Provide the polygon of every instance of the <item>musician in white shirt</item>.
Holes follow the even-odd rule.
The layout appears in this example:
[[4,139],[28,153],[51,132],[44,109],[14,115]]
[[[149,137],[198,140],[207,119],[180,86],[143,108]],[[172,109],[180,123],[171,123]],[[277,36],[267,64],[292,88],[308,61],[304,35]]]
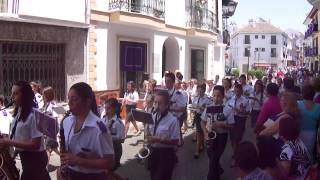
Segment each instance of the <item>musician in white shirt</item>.
[[243,74],[239,77],[240,83],[242,85],[243,95],[247,97],[251,94],[252,94],[253,90],[253,87],[248,84],[247,83],[247,79],[245,75]]
[[155,113],[153,114],[154,124],[149,126],[151,126],[150,131],[152,135],[148,137],[148,141],[151,145],[152,150],[150,157],[150,162],[151,180],[171,180],[174,167],[177,162],[177,158],[175,149],[179,142],[180,132],[179,128],[179,124],[175,116],[173,116],[171,112],[168,111],[169,105],[169,96],[168,91],[160,90],[156,92],[154,104]]
[[10,138],[4,138],[0,139],[0,149],[5,146],[15,147],[17,152],[18,152],[21,160],[22,168],[21,180],[49,180],[50,178],[46,167],[48,160],[47,155],[44,149],[42,140],[43,133],[38,130],[34,110],[32,109],[36,107],[34,100],[34,94],[29,83],[24,81],[19,81],[13,84],[11,97],[15,107],[13,116],[14,116],[10,132]]
[[196,126],[196,136],[197,138],[196,151],[194,155],[194,158],[197,159],[199,158],[199,154],[204,148],[204,136],[203,131],[201,127],[201,115],[204,110],[207,106],[211,104],[211,101],[205,93],[205,88],[206,90],[205,84],[202,84],[197,86],[197,92],[198,96],[197,96],[193,99],[192,106],[196,109],[193,111],[194,115],[194,123]]
[[251,106],[251,111],[250,115],[251,119],[251,127],[254,128],[255,128],[258,116],[260,112],[260,110],[264,101],[266,97],[264,93],[264,88],[263,84],[261,80],[257,80],[254,86],[254,91],[249,97],[250,102]]
[[4,134],[9,135],[10,127],[10,125],[12,118],[11,114],[7,111],[6,110],[4,104],[4,102],[5,100],[3,95],[0,95],[0,134]]
[[235,85],[234,90],[235,95],[234,96],[231,100],[227,102],[227,106],[231,107],[233,110],[233,114],[235,122],[235,124],[230,133],[230,137],[233,148],[234,147],[238,144],[239,144],[242,139],[245,129],[246,120],[250,111],[250,104],[249,99],[244,96],[243,95],[242,87],[240,84],[236,84],[238,85]]

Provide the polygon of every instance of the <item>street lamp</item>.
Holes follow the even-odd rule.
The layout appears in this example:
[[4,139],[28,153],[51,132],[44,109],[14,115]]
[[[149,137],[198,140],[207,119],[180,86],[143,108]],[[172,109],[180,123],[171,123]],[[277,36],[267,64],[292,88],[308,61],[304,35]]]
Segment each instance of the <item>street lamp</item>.
[[250,50],[251,46],[247,46],[247,48],[246,46],[248,59],[247,70],[247,78],[249,74],[249,64]]

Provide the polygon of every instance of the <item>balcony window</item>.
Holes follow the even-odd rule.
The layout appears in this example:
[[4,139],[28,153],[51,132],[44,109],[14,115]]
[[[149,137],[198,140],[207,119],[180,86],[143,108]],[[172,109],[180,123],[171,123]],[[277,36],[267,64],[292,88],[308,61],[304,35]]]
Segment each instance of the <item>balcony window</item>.
[[201,30],[215,31],[218,26],[217,15],[213,12],[207,9],[207,3],[203,3],[202,1],[197,1],[193,3],[192,2],[190,7],[186,7],[186,18],[187,16],[186,22],[186,26],[190,28],[203,29]]
[[118,10],[128,12],[137,13],[162,19],[164,19],[165,7],[164,0],[125,0],[127,1],[121,0],[109,0],[109,9],[110,11],[114,11]]
[[265,48],[262,48],[261,51],[264,52],[265,52]]
[[265,35],[262,35],[262,39],[265,39]]
[[255,35],[255,39],[258,39],[258,35]]
[[244,45],[245,44],[250,44],[250,35],[245,35]]
[[274,35],[272,35],[271,38],[271,44],[277,44],[276,36]]
[[271,48],[271,55],[269,56],[273,57],[277,57],[276,48]]

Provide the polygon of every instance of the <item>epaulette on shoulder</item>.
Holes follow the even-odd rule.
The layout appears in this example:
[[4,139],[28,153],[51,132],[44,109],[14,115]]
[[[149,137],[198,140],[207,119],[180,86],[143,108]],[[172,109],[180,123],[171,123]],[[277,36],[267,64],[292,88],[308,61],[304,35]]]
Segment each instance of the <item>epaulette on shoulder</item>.
[[3,115],[3,116],[7,116],[7,112],[4,110],[2,111]]
[[97,124],[102,133],[106,133],[107,132],[107,128],[105,124],[101,121],[97,121]]

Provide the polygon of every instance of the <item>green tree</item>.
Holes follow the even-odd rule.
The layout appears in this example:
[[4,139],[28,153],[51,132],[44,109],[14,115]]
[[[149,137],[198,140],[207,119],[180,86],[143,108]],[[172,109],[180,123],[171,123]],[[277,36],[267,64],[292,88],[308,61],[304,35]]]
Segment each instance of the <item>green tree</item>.
[[240,73],[239,69],[233,69],[232,71],[232,75],[236,77],[239,77]]

